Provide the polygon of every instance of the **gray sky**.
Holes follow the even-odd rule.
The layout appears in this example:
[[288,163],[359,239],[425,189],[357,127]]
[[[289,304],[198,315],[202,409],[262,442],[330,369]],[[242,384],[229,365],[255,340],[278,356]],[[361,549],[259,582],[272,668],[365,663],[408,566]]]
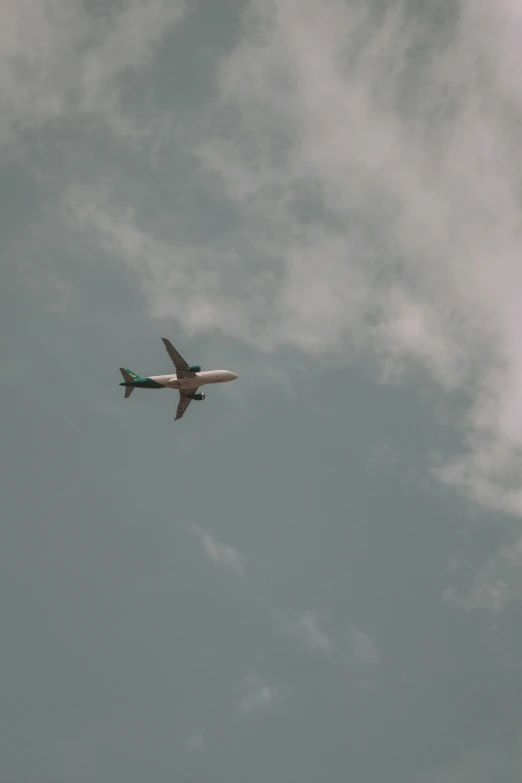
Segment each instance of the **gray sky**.
[[[0,537],[0,759],[5,783],[212,783],[317,783],[517,783],[522,777],[522,490],[520,484],[522,434],[520,145],[522,18],[516,0],[370,2],[334,0],[193,0],[5,0],[0,41],[0,215],[3,468]],[[236,371],[240,380],[214,390],[174,425],[176,395],[139,391],[124,401],[118,366],[153,375],[170,368],[160,337],[168,336],[189,362]]]

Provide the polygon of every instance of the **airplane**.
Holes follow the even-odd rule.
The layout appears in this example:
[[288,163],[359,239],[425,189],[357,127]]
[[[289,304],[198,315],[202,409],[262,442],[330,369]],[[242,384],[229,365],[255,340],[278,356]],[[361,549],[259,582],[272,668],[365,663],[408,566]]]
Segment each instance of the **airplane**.
[[125,398],[129,398],[135,388],[157,389],[168,388],[180,391],[175,420],[181,419],[192,400],[200,401],[205,400],[205,393],[198,393],[198,388],[204,385],[228,382],[237,379],[237,374],[226,370],[201,371],[201,366],[197,365],[189,366],[167,338],[162,338],[164,344],[176,371],[165,375],[141,377],[126,368],[119,368],[124,380],[119,385],[125,387]]

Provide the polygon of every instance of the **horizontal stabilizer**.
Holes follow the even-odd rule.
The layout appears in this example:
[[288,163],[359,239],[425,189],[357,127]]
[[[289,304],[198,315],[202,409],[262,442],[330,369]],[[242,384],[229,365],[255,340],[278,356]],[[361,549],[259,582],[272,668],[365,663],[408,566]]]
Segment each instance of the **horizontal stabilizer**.
[[134,390],[135,387],[131,386],[126,386],[125,389],[125,398],[131,397],[130,396]]

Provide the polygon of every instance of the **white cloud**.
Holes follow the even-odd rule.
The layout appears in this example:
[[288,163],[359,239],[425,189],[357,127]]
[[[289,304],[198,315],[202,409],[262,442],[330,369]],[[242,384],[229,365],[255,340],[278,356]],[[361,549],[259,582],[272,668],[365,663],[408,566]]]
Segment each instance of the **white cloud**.
[[350,638],[351,655],[357,662],[365,666],[373,667],[379,664],[381,657],[380,652],[369,635],[356,627],[352,627],[350,631],[351,640]]
[[311,612],[307,611],[293,620],[289,621],[280,617],[279,621],[283,629],[306,645],[311,651],[319,651],[325,653],[332,653],[334,646],[332,640],[326,633],[321,630],[316,616]]
[[21,132],[43,127],[48,122],[75,117],[101,119],[114,131],[130,136],[151,133],[151,120],[140,121],[124,112],[121,105],[121,90],[117,80],[130,69],[148,65],[159,42],[185,14],[187,6],[186,0],[126,0],[122,3],[97,4],[89,10],[83,0],[8,0],[2,4],[2,28],[0,36],[0,146],[19,141]]
[[[220,245],[194,246],[151,233],[131,207],[121,206],[110,191],[69,190],[65,196],[70,221],[96,236],[107,252],[129,264],[143,286],[153,317],[175,317],[190,332],[218,329],[268,351],[285,344],[348,361],[361,354],[374,360],[384,381],[404,380],[410,368],[419,368],[446,391],[464,390],[470,405],[462,423],[463,455],[435,467],[434,475],[488,507],[522,514],[519,474],[522,467],[522,320],[518,294],[522,286],[521,153],[517,119],[521,109],[522,19],[514,1],[462,0],[443,26],[408,14],[398,2],[382,12],[362,0],[348,4],[340,0],[250,0],[245,9],[240,39],[215,69],[218,93],[214,104],[183,118],[185,148],[193,151],[207,176],[207,187],[239,214],[241,230],[220,238]],[[186,0],[135,0],[89,12],[80,0],[11,0],[5,5],[0,43],[0,145],[21,138],[21,132],[60,118],[95,118],[118,133],[135,138],[169,128],[169,109],[123,110],[122,77],[132,69],[149,66],[165,36],[186,15]]]
[[317,616],[309,610],[291,620],[289,620],[279,615],[277,618],[281,627],[284,631],[300,641],[308,650],[329,655],[333,654],[350,666],[355,666],[359,674],[375,668],[381,662],[381,654],[375,643],[367,633],[352,625],[348,630],[348,638],[345,631],[336,634],[337,639],[332,638],[321,628]]
[[214,329],[218,320],[222,331],[248,339],[255,329],[255,316],[263,312],[266,304],[263,298],[258,296],[259,281],[242,275],[242,261],[234,250],[221,251],[209,246],[190,246],[170,243],[154,237],[138,225],[133,208],[122,208],[111,198],[109,188],[104,186],[97,190],[74,187],[68,189],[64,197],[64,217],[88,238],[94,230],[99,243],[107,254],[125,261],[139,280],[150,303],[151,314],[158,318],[170,317],[174,312],[187,333]]
[[241,699],[240,704],[240,710],[246,712],[252,712],[260,710],[264,710],[272,706],[277,696],[276,690],[265,681],[257,677],[246,679],[247,691]]
[[247,559],[246,555],[236,548],[218,543],[213,535],[209,532],[202,529],[197,525],[192,525],[191,530],[199,539],[203,546],[205,553],[210,560],[215,563],[223,566],[233,571],[240,576],[244,576]]
[[[401,379],[409,368],[419,367],[446,391],[464,390],[469,398],[469,413],[461,428],[466,452],[453,463],[439,465],[434,473],[443,481],[459,487],[487,506],[522,514],[522,493],[518,484],[522,441],[522,321],[518,296],[522,283],[522,228],[519,193],[520,149],[517,120],[522,94],[518,75],[522,59],[519,43],[522,21],[513,4],[463,0],[445,29],[415,23],[398,5],[379,15],[362,1],[349,4],[336,0],[251,0],[244,14],[241,38],[218,70],[219,100],[205,109],[206,123],[190,126],[187,138],[212,182],[242,216],[242,232],[222,241],[226,249],[178,246],[149,234],[130,211],[93,201],[88,194],[74,194],[74,215],[87,227],[95,229],[105,247],[131,264],[142,281],[154,316],[179,318],[188,330],[219,329],[268,350],[288,343],[310,353],[329,351],[346,361],[363,352],[380,366],[383,380]],[[109,73],[127,66],[127,59],[106,65]]]
[[401,457],[400,453],[397,449],[393,449],[386,444],[384,444],[374,450],[367,461],[368,467],[381,466],[389,467],[397,463]]
[[[522,512],[522,494],[508,473],[520,466],[522,366],[521,320],[517,293],[522,282],[520,201],[518,196],[520,155],[515,119],[522,95],[514,66],[522,61],[516,33],[522,24],[512,5],[464,2],[447,45],[428,39],[424,60],[409,52],[424,34],[397,11],[385,15],[378,26],[363,4],[282,1],[277,3],[250,2],[242,41],[224,66],[221,79],[224,99],[239,109],[244,124],[234,140],[241,150],[241,162],[252,161],[247,171],[250,199],[243,211],[275,212],[270,222],[285,231],[276,254],[285,261],[280,297],[282,338],[308,348],[362,347],[372,350],[392,378],[413,360],[447,390],[463,387],[470,392],[471,408],[464,430],[469,453],[436,473],[441,479],[465,488],[482,504]],[[205,159],[225,180],[232,200],[245,199],[245,188],[237,190],[239,156],[233,144],[216,143],[211,156],[207,140]],[[260,137],[275,130],[286,140],[285,165],[279,166]],[[323,207],[323,218],[303,221],[295,204],[306,198]],[[262,111],[265,119],[257,136],[246,135]],[[407,106],[407,93],[416,99]]]
[[[522,600],[522,538],[509,545],[504,547],[498,554],[488,560],[470,579],[465,570],[463,575],[466,587],[458,587],[454,585],[447,588],[443,595],[444,601],[465,610],[483,610],[496,612],[504,610],[511,602]],[[457,576],[462,569],[460,564],[449,569]]]

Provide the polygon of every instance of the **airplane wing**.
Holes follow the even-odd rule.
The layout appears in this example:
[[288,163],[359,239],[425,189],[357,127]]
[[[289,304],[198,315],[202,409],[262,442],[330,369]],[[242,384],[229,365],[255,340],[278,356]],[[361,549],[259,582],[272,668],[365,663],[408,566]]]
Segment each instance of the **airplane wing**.
[[176,374],[178,378],[193,378],[195,374],[194,372],[190,371],[188,363],[183,358],[167,338],[162,338],[163,341],[170,358],[173,363],[176,370]]
[[189,366],[188,364],[174,347],[168,339],[162,338],[166,349],[172,362],[177,371],[189,370]]
[[193,393],[196,393],[197,389],[190,389],[190,391],[180,391],[178,404],[176,412],[175,420],[180,419],[184,414],[187,408],[191,401]]

